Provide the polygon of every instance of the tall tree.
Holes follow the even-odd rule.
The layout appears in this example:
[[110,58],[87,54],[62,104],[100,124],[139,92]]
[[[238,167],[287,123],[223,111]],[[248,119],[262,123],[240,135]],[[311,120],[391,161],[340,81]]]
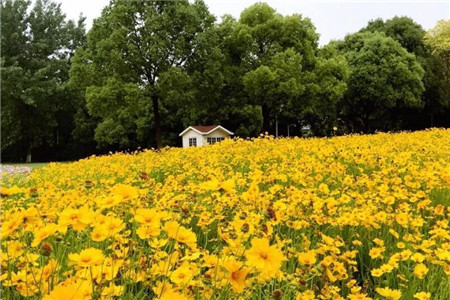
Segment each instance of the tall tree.
[[67,23],[59,5],[51,0],[37,0],[30,11],[30,1],[18,0],[1,0],[2,34],[1,38],[2,56],[1,64],[2,84],[1,94],[2,98],[2,151],[14,149],[19,151],[26,148],[26,160],[31,161],[32,150],[44,143],[53,144],[57,136],[58,120],[56,114],[66,109],[70,98],[64,85],[67,78],[69,59],[71,54],[82,38],[84,30],[82,18],[76,26],[73,22]]
[[318,36],[310,20],[297,14],[290,16],[282,16],[265,3],[257,3],[244,10],[241,14],[238,22],[231,33],[232,42],[229,48],[238,58],[235,62],[242,71],[242,81],[250,103],[261,108],[264,132],[270,130],[271,122],[280,111],[287,108],[294,100],[299,98],[305,91],[305,85],[314,66],[318,42]]
[[450,107],[450,20],[440,20],[436,26],[428,31],[424,38],[427,45],[432,49],[432,53],[439,63],[440,67],[438,71],[439,76],[444,83],[440,86],[441,98],[440,96],[442,105],[448,108]]
[[[307,86],[307,92],[305,96],[311,99],[309,105],[300,112],[296,112],[306,124],[310,125],[313,133],[320,136],[329,135],[334,132],[334,127],[340,127],[339,112],[338,108],[347,90],[347,84],[350,74],[350,68],[344,55],[337,53],[326,48],[320,49],[310,81]],[[297,106],[294,106],[292,110],[296,111]]]
[[413,129],[419,129],[428,126],[433,126],[436,124],[442,124],[437,117],[444,115],[448,107],[448,97],[445,96],[445,87],[449,85],[442,76],[443,64],[437,56],[432,55],[430,45],[425,43],[424,39],[426,32],[421,26],[408,17],[396,17],[384,21],[380,19],[372,21],[364,28],[359,32],[383,32],[388,36],[396,40],[409,52],[415,55],[425,72],[423,80],[425,90],[422,95],[422,100],[426,105],[422,108],[406,108],[398,112],[403,120],[402,128]]
[[[202,1],[196,1],[192,4],[187,1],[113,1],[103,11],[101,17],[95,20],[93,27],[89,33],[87,47],[77,52],[71,76],[74,81],[83,81],[87,87],[86,92],[87,107],[90,114],[101,119],[95,131],[95,137],[99,145],[125,147],[149,144],[152,136],[158,148],[162,146],[162,133],[164,108],[160,84],[160,80],[175,68],[184,69],[189,60],[196,52],[201,35],[216,21]],[[150,127],[154,127],[154,135],[149,134]]]
[[424,43],[423,38],[425,34],[425,30],[411,18],[407,17],[399,17],[397,16],[385,21],[381,19],[377,19],[369,22],[367,26],[361,29],[360,32],[383,32],[387,36],[392,38],[400,43],[408,52],[412,53],[421,58],[427,56],[428,50]]
[[398,110],[404,107],[419,107],[423,104],[421,100],[421,95],[424,89],[422,81],[424,71],[413,54],[408,53],[398,42],[382,33],[378,32],[367,32],[348,35],[343,42],[332,43],[329,47],[334,47],[344,54],[351,69],[351,74],[348,80],[348,89],[344,98],[341,112],[348,124],[353,130],[369,132],[376,130],[383,130],[395,128]]

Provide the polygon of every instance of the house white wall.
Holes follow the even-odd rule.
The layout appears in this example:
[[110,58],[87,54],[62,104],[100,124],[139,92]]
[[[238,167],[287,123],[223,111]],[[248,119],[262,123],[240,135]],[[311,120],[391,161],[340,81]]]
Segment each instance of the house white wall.
[[183,147],[189,147],[189,138],[197,138],[197,146],[202,146],[204,145],[203,140],[203,136],[195,131],[191,129],[189,129],[182,137],[182,143]]
[[209,134],[205,135],[203,135],[191,129],[184,133],[182,137],[182,145],[184,148],[189,147],[189,138],[197,138],[197,146],[200,146],[207,145],[207,138],[210,137],[222,137],[226,139],[231,137],[230,136],[227,132],[226,132],[219,128]]

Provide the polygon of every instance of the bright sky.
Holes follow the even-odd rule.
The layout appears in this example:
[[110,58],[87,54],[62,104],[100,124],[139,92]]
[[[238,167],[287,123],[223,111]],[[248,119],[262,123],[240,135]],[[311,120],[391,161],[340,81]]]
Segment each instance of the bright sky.
[[[342,39],[346,34],[355,32],[366,25],[369,20],[379,18],[388,19],[396,16],[406,16],[410,17],[426,29],[432,28],[438,20],[450,18],[450,0],[395,0],[391,1],[383,0],[348,0],[344,1],[334,0],[266,0],[268,4],[284,15],[299,13],[311,19],[320,35],[320,44],[323,45],[334,39]],[[70,19],[77,19],[81,12],[86,18],[87,29],[91,28],[92,21],[100,15],[103,7],[109,4],[109,0],[54,0],[61,2],[63,10]],[[238,18],[243,9],[259,1],[251,0],[204,0],[210,10],[218,19],[225,14],[230,14]]]

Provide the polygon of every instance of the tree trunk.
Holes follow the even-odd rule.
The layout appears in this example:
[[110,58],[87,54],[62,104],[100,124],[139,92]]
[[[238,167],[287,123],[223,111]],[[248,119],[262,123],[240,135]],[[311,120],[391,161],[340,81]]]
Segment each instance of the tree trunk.
[[30,145],[27,150],[26,163],[31,163],[32,157],[31,152],[32,148]]
[[266,104],[263,104],[262,107],[263,126],[263,132],[269,132],[270,130],[270,113],[269,109]]
[[159,111],[159,101],[156,97],[152,99],[153,106],[153,110],[155,127],[155,135],[156,145],[158,149],[162,148],[161,131],[161,123]]

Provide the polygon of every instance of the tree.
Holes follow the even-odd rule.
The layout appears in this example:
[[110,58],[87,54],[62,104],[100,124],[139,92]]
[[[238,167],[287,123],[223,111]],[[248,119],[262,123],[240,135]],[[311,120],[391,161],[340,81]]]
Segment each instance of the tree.
[[421,26],[408,17],[396,17],[384,21],[380,19],[372,21],[364,28],[359,32],[383,32],[397,41],[409,52],[415,55],[417,60],[425,71],[423,82],[425,90],[422,95],[422,100],[425,104],[425,107],[405,108],[399,112],[399,117],[402,121],[402,128],[413,129],[419,129],[437,124],[443,124],[440,120],[445,119],[448,112],[448,97],[445,96],[445,88],[450,85],[444,79],[443,72],[443,64],[437,56],[431,54],[431,48],[429,44],[426,44],[424,39],[426,32]]
[[383,32],[386,36],[390,37],[399,42],[401,46],[409,52],[414,54],[418,57],[423,58],[427,56],[428,50],[423,41],[423,38],[425,34],[425,30],[418,24],[408,17],[400,17],[396,16],[396,17],[384,21],[381,19],[377,19],[373,21],[370,21],[366,27],[360,30],[360,32]]
[[261,107],[263,123],[263,131],[269,131],[273,118],[280,113],[280,109],[287,108],[306,91],[305,85],[314,67],[317,48],[318,36],[310,20],[297,14],[290,16],[282,16],[265,3],[257,3],[244,10],[230,33],[230,45],[228,49],[236,59],[232,62],[241,70],[236,73],[241,75],[244,88],[248,96],[248,103]]
[[[161,81],[175,68],[184,69],[196,52],[202,34],[213,25],[215,18],[210,14],[202,1],[197,1],[191,4],[187,1],[114,1],[103,10],[101,17],[95,20],[93,27],[89,33],[87,47],[77,52],[71,74],[73,82],[82,82],[86,87],[86,101],[89,114],[102,120],[95,129],[95,138],[101,147],[112,146],[123,148],[150,145],[152,137],[159,149],[162,145],[162,128],[165,124],[165,112]],[[149,133],[150,127],[154,127],[154,136]]]
[[432,49],[432,53],[437,61],[441,67],[438,71],[439,76],[444,83],[440,86],[441,97],[440,97],[442,105],[448,108],[450,105],[450,21],[440,20],[436,26],[428,31],[424,38],[426,44]]
[[210,36],[207,42],[209,50],[200,52],[202,55],[195,57],[189,67],[195,94],[193,98],[193,104],[190,111],[195,112],[196,118],[183,125],[188,125],[193,123],[208,124],[222,124],[236,133],[234,134],[244,137],[256,136],[260,133],[262,121],[260,108],[254,105],[248,101],[248,96],[244,89],[243,78],[245,74],[246,70],[242,68],[241,63],[245,53],[239,50],[236,43],[239,42],[234,38],[233,33],[239,24],[234,18],[229,15],[222,16],[222,22],[210,30]]
[[342,109],[341,113],[347,121],[347,125],[354,130],[368,132],[395,128],[398,110],[407,107],[419,107],[423,104],[420,98],[424,89],[422,81],[424,71],[413,54],[408,53],[399,43],[383,33],[375,32],[376,33],[367,32],[348,35],[343,42],[338,42],[332,45],[345,56],[351,69],[351,74],[348,80],[348,89],[342,103]]
[[292,102],[298,97],[302,95],[305,89],[305,85],[301,81],[302,77],[301,68],[301,56],[291,48],[283,52],[274,54],[271,61],[266,62],[266,64],[246,73],[243,78],[243,82],[246,90],[251,98],[262,107],[263,127],[265,131],[269,130],[270,119],[273,114],[277,114],[276,108],[281,110],[283,106],[287,107],[291,107]]
[[307,96],[312,99],[309,105],[301,112],[297,112],[311,127],[314,134],[322,136],[331,134],[336,126],[340,127],[340,120],[338,120],[338,108],[347,90],[347,83],[350,73],[350,69],[346,59],[342,54],[339,54],[334,51],[330,52],[328,48],[322,48],[319,52],[315,65],[314,71],[307,87]]
[[70,105],[69,101],[70,97],[64,83],[67,79],[68,65],[71,54],[82,38],[84,30],[82,18],[76,26],[73,22],[66,23],[64,15],[61,11],[60,5],[48,0],[38,0],[30,11],[30,1],[18,0],[3,0],[1,4],[2,30],[1,44],[2,50],[1,71],[2,77],[2,87],[1,91],[2,99],[2,152],[6,151],[22,153],[22,149],[26,149],[26,160],[31,161],[32,150],[45,143],[50,144],[58,143],[59,129],[63,126],[62,122],[67,118],[58,118],[57,114],[66,110]]

